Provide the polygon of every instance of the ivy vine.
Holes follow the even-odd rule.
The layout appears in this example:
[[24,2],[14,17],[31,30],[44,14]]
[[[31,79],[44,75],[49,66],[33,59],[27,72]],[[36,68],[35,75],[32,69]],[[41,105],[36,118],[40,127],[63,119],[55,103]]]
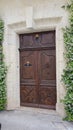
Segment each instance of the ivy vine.
[[64,32],[64,41],[66,53],[65,51],[66,65],[66,66],[63,73],[62,78],[64,83],[66,87],[66,94],[63,101],[64,101],[64,104],[66,112],[66,116],[65,120],[72,121],[73,121],[73,0],[70,0],[70,2],[66,7],[67,11],[68,9],[69,15],[69,26],[64,28],[63,30]]
[[1,19],[0,22],[0,110],[4,110],[6,107],[6,81],[7,67],[5,65],[4,60],[3,49],[2,45],[4,34],[4,23]]

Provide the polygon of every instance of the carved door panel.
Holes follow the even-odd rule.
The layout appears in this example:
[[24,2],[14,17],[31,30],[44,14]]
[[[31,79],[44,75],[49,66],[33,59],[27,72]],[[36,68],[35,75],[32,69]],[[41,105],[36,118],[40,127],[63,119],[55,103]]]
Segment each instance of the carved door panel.
[[56,62],[55,57],[55,50],[51,50],[53,49],[49,50],[44,50],[40,51],[39,56],[39,106],[41,107],[45,107],[45,108],[47,107],[55,109],[53,108],[55,108],[56,100],[56,65],[55,60]]

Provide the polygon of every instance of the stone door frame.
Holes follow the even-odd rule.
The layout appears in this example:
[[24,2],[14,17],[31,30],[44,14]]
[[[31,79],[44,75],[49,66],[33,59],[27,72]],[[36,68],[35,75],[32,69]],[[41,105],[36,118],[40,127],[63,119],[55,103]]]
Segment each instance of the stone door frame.
[[64,61],[63,54],[64,50],[63,37],[62,27],[66,25],[65,24],[66,18],[60,17],[57,17],[53,18],[47,18],[39,19],[35,20],[35,26],[31,28],[26,26],[26,22],[22,22],[22,21],[18,23],[19,22],[10,24],[5,24],[5,33],[4,46],[5,60],[7,64],[8,68],[7,83],[7,109],[10,110],[20,108],[20,70],[19,53],[19,36],[18,34],[24,33],[28,33],[44,31],[55,30],[56,32],[56,77],[57,95],[56,111],[62,116],[64,116],[64,107],[62,103],[60,101],[64,96],[65,95],[65,91],[64,87],[61,82],[61,76],[64,66]]

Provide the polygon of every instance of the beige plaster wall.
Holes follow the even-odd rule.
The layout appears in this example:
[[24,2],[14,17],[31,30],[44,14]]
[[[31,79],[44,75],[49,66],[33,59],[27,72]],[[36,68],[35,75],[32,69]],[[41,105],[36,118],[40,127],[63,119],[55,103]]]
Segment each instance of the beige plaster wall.
[[11,0],[13,1],[5,0],[1,0],[0,9],[0,16],[4,19],[5,23],[5,34],[3,46],[4,46],[5,60],[8,66],[7,85],[7,109],[11,110],[12,109],[20,108],[20,74],[19,69],[20,71],[19,54],[19,50],[18,52],[19,44],[19,39],[18,34],[23,33],[30,32],[43,31],[41,30],[47,31],[55,29],[56,31],[56,77],[57,83],[56,81],[57,89],[57,96],[56,111],[62,116],[66,115],[65,114],[64,107],[62,103],[59,101],[64,97],[65,93],[65,89],[62,83],[61,82],[61,76],[64,66],[64,59],[63,54],[64,50],[63,35],[62,28],[66,26],[68,23],[68,16],[67,12],[63,9],[61,7],[68,2],[66,1],[68,0],[30,0],[30,3],[29,0]]

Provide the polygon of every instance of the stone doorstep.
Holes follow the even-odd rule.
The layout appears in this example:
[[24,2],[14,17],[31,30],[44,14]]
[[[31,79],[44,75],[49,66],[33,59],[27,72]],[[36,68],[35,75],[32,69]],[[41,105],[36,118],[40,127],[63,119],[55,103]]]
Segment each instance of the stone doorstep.
[[57,110],[51,110],[39,108],[26,107],[21,107],[17,109],[16,108],[16,112],[18,110],[22,111],[20,110],[32,112],[36,112],[44,114],[57,115],[59,114],[55,111]]

